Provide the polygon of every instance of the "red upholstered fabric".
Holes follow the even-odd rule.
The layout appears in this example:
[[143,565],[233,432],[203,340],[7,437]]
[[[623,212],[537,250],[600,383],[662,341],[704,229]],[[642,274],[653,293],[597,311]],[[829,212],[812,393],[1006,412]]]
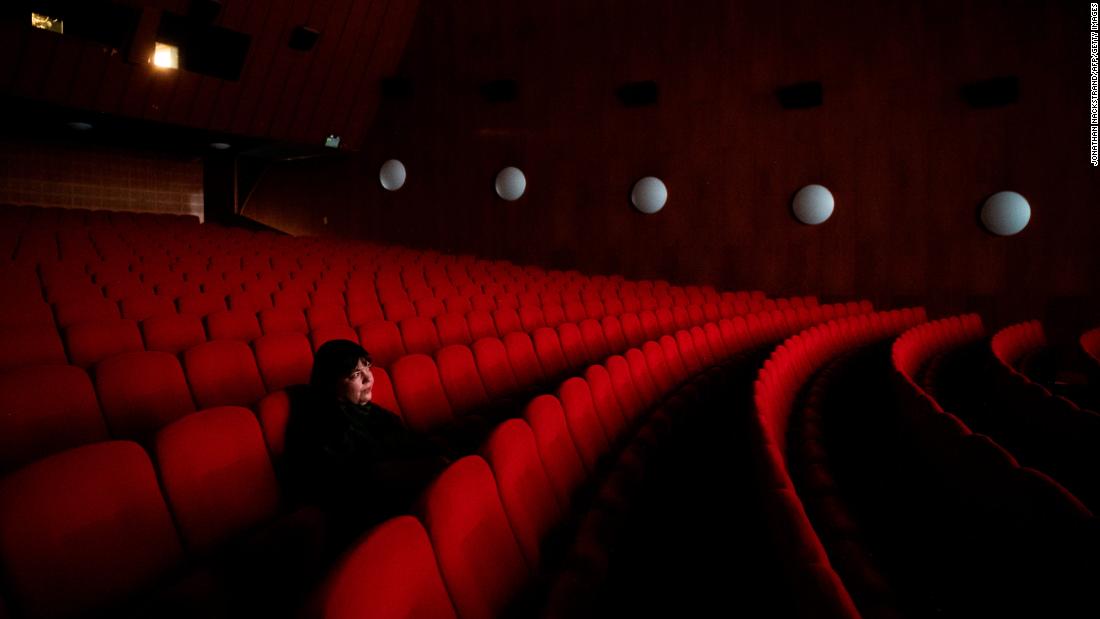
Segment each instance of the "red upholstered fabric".
[[186,351],[183,357],[185,370],[196,404],[201,408],[232,405],[239,406],[250,406],[266,393],[252,352],[248,345],[238,341],[223,340],[204,343]]
[[121,318],[120,310],[116,302],[102,297],[84,298],[85,299],[57,303],[54,307],[55,314],[58,326],[63,329],[79,322],[88,321],[109,321]]
[[569,364],[562,350],[557,331],[551,328],[538,328],[531,334],[536,354],[547,378],[553,378],[561,375],[569,368]]
[[503,340],[509,361],[521,389],[526,389],[543,382],[547,378],[539,361],[530,336],[523,332],[514,332],[506,335]]
[[611,353],[605,337],[602,325],[594,319],[589,318],[581,321],[578,325],[583,340],[586,348],[590,354],[590,359],[593,363],[601,361]]
[[627,424],[627,419],[619,404],[608,370],[602,365],[592,365],[585,371],[584,379],[588,384],[595,410],[611,444],[619,444],[623,438]]
[[442,348],[436,352],[435,359],[442,385],[454,412],[458,415],[473,411],[489,404],[490,398],[482,382],[472,351],[467,346],[451,345]]
[[141,325],[145,343],[146,350],[161,351],[176,354],[206,342],[206,334],[200,318],[192,315],[172,315],[151,318],[144,320]]
[[0,373],[0,471],[5,471],[40,457],[79,445],[108,439],[107,430],[100,413],[94,390],[87,374],[78,367],[61,365],[27,367]]
[[682,358],[679,345],[673,336],[662,336],[658,342],[663,351],[667,368],[674,384],[678,384],[689,376],[689,371]]
[[10,326],[31,327],[29,326],[55,328],[54,317],[50,305],[44,302],[38,292],[33,296],[24,296],[12,290],[7,298],[0,300],[0,324]]
[[625,334],[619,318],[615,316],[606,316],[602,318],[601,323],[610,354],[619,354],[626,350],[628,346]]
[[315,331],[320,328],[331,327],[345,327],[349,326],[349,320],[344,307],[336,303],[315,303],[306,310],[307,321],[311,331]]
[[480,375],[490,398],[504,398],[520,392],[520,387],[509,361],[505,347],[501,340],[497,338],[484,338],[474,342],[472,349],[478,369]]
[[142,439],[180,417],[194,411],[195,407],[182,369],[177,358],[169,353],[151,351],[126,353],[109,357],[96,367],[95,384],[104,417],[114,437]]
[[179,313],[196,315],[201,317],[215,312],[227,309],[225,296],[219,292],[205,292],[201,293],[193,292],[180,296],[178,300]]
[[646,310],[639,313],[638,316],[645,336],[643,340],[650,341],[656,341],[664,332],[654,312]]
[[423,316],[414,316],[402,320],[398,324],[406,352],[412,353],[433,354],[440,346],[440,341],[434,324],[431,318]]
[[684,377],[693,375],[699,371],[703,366],[703,362],[701,354],[696,350],[694,339],[689,331],[684,330],[680,330],[673,336],[675,341],[677,350],[685,371]]
[[395,299],[393,300],[383,300],[383,309],[387,320],[396,322],[416,315],[416,308],[409,300]]
[[0,563],[4,565],[5,592],[26,616],[43,617],[73,616],[103,608],[147,586],[182,560],[180,542],[160,492],[154,470],[143,448],[132,442],[105,442],[72,449],[31,464],[0,481]]
[[641,397],[633,379],[630,365],[625,357],[616,355],[611,357],[607,360],[606,365],[611,382],[621,410],[628,423],[636,422],[644,408]]
[[231,310],[236,311],[248,312],[254,315],[258,312],[267,309],[271,309],[274,305],[271,295],[268,291],[260,288],[254,288],[247,290],[237,291],[230,294],[228,298],[228,304]]
[[267,391],[275,391],[291,385],[308,383],[313,363],[313,352],[309,342],[304,335],[296,333],[277,333],[263,336],[253,342],[256,362]]
[[311,332],[311,341],[314,353],[322,345],[327,342],[333,340],[347,340],[359,343],[359,337],[355,330],[351,327],[346,325],[329,325],[316,328]]
[[531,571],[539,570],[541,558],[540,545],[550,531],[561,519],[562,515],[538,451],[533,432],[525,421],[518,419],[510,419],[496,428],[484,445],[482,453],[493,471],[504,508]]
[[285,448],[286,430],[290,414],[290,400],[286,391],[280,390],[265,395],[256,405],[256,414],[262,429],[265,441],[273,461],[277,462],[284,456]]
[[503,336],[513,332],[522,331],[523,327],[519,315],[515,309],[509,308],[498,309],[492,312],[493,319],[498,333]]
[[55,327],[50,326],[24,326],[5,328],[0,328],[0,371],[23,366],[53,364],[64,364],[68,362],[61,340]]
[[669,392],[677,382],[673,377],[668,366],[664,350],[660,344],[651,341],[645,343],[642,348],[650,375],[657,394],[664,394]]
[[423,520],[432,542],[443,578],[459,616],[465,619],[490,619],[498,617],[529,581],[530,573],[502,506],[493,475],[487,463],[481,457],[469,456],[454,463],[445,470],[425,493]]
[[396,324],[392,322],[383,320],[371,320],[359,327],[359,340],[363,347],[370,353],[374,364],[383,367],[391,367],[395,361],[406,353],[400,332]]
[[441,345],[444,346],[455,344],[468,345],[472,342],[465,316],[458,313],[446,313],[435,316],[434,321]]
[[395,393],[392,381],[389,375],[383,368],[375,367],[371,369],[374,377],[374,385],[372,389],[372,401],[385,408],[403,417],[401,409]]
[[583,379],[575,377],[564,382],[559,389],[558,394],[571,435],[587,470],[590,474],[596,472],[602,458],[607,454],[610,448],[608,434],[596,412],[587,382]]
[[500,337],[490,313],[485,310],[475,310],[467,313],[466,318],[471,338],[475,341],[482,338],[489,337]]
[[319,597],[320,615],[326,619],[359,619],[365,617],[376,619],[458,619],[444,585],[428,535],[419,521],[411,516],[401,516],[384,522],[369,533],[365,539],[349,552],[332,572]]
[[275,308],[280,309],[303,310],[311,305],[311,301],[308,292],[304,287],[297,287],[293,286],[275,292],[272,297]]
[[592,358],[583,340],[582,334],[576,324],[569,322],[558,324],[557,330],[563,353],[570,368],[579,368],[588,364]]
[[167,316],[177,314],[177,309],[171,297],[154,294],[150,291],[142,291],[120,299],[121,316],[126,319],[143,320],[156,316]]
[[574,493],[587,477],[584,464],[569,430],[561,403],[555,396],[543,395],[535,398],[530,402],[525,410],[524,417],[534,433],[539,452],[558,501],[563,511],[567,511],[572,503]]
[[385,315],[374,293],[372,292],[361,292],[349,291],[348,296],[348,319],[351,325],[358,326],[373,320],[385,320]]
[[560,304],[558,305],[544,305],[542,309],[547,327],[551,327],[552,328],[566,321],[565,313]]
[[546,326],[546,320],[543,312],[541,308],[533,306],[522,306],[518,311],[521,323],[522,330],[529,333],[538,328]]
[[263,333],[255,311],[248,309],[236,309],[214,312],[206,317],[207,331],[211,340],[237,340],[248,342],[260,337]]
[[421,354],[403,356],[392,368],[393,387],[404,419],[410,429],[421,432],[427,432],[447,426],[454,421],[454,414],[440,380],[440,376],[432,357]]
[[155,454],[166,496],[187,547],[195,554],[205,554],[242,533],[274,517],[278,501],[278,490],[274,473],[260,426],[250,410],[237,407],[218,407],[189,415],[162,429],[156,437]]
[[293,333],[308,334],[309,330],[304,314],[300,308],[277,307],[276,308],[263,311],[258,315],[263,332],[267,335],[279,333]]

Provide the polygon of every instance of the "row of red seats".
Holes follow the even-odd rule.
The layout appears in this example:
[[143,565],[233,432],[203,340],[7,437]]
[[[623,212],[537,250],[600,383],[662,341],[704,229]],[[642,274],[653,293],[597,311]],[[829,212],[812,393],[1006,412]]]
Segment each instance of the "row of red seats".
[[[981,322],[975,315],[944,319],[911,329],[895,341],[893,355],[901,432],[913,442],[913,469],[924,473],[923,487],[935,491],[926,501],[928,509],[941,517],[951,552],[940,565],[948,580],[967,578],[970,584],[963,592],[973,611],[988,610],[997,602],[1014,612],[1047,614],[1097,612],[1095,599],[1090,599],[1098,568],[1097,520],[1089,509],[1051,477],[1035,469],[1020,466],[1016,458],[988,436],[975,433],[954,414],[943,409],[932,394],[921,388],[915,378],[929,359],[982,338]],[[1072,435],[1062,435],[1059,442],[1072,441]]]
[[[291,532],[274,536],[280,540],[317,540],[314,525],[283,506],[262,430],[250,410],[223,405],[184,416],[158,430],[152,443],[152,461],[137,444],[124,441],[103,442],[64,451],[26,466],[0,480],[0,561],[4,564],[5,589],[13,593],[15,610],[27,616],[63,616],[120,603],[134,592],[162,585],[182,563],[199,561],[286,512]],[[609,359],[605,367],[589,368],[587,380],[573,379],[562,385],[556,418],[546,405],[559,401],[549,395],[530,406],[528,419],[538,428],[553,428],[545,441],[549,449],[561,449],[574,431],[587,433],[573,458],[592,467],[600,457],[602,428],[594,424],[636,415],[641,406],[615,407],[614,418],[604,417],[598,422],[591,415],[592,397],[605,414],[616,396],[611,390],[624,388],[636,378],[654,382],[666,390],[717,358],[711,346],[724,347],[725,339],[700,340],[682,336],[664,347],[656,344]],[[375,391],[380,400],[386,398],[386,374],[379,371]],[[223,360],[230,346],[245,346],[238,342],[213,342],[203,346],[225,345],[214,357]],[[483,385],[491,371],[478,366],[473,378]],[[316,554],[309,544],[291,556],[308,558]],[[408,415],[410,401],[386,403]],[[733,342],[747,341],[758,334],[731,333]],[[501,439],[500,450],[517,448],[511,439]],[[777,323],[781,316],[755,321],[760,326]],[[645,394],[656,394],[656,387],[643,387]],[[716,325],[708,325],[711,333],[722,330]],[[265,532],[262,538],[270,541],[273,534]]]
[[[761,369],[754,388],[755,415],[758,422],[761,464],[766,476],[766,500],[775,537],[787,557],[798,557],[789,565],[791,582],[803,593],[799,603],[829,607],[831,615],[857,617],[859,613],[844,584],[838,576],[823,544],[808,516],[787,469],[787,429],[796,396],[812,374],[842,351],[852,349],[895,334],[904,328],[925,320],[923,307],[843,318],[810,328],[788,339],[776,349]],[[842,504],[835,499],[814,496],[830,504],[820,512],[842,518]],[[818,525],[827,527],[835,521],[827,521]]]
[[1009,326],[1002,329],[995,333],[991,341],[991,348],[995,357],[1010,371],[1017,372],[1020,361],[1029,355],[1034,354],[1047,346],[1047,340],[1041,323],[1037,320],[1033,320]]
[[[5,470],[62,448],[108,438],[142,438],[174,419],[193,410],[226,405],[250,406],[265,395],[291,384],[307,382],[314,349],[329,338],[346,337],[360,342],[379,355],[385,367],[406,353],[398,327],[382,322],[377,330],[360,329],[359,333],[334,330],[313,332],[313,346],[302,332],[291,331],[265,334],[248,344],[237,340],[205,341],[202,326],[194,316],[148,320],[143,324],[147,346],[168,342],[161,350],[142,351],[138,337],[131,322],[117,321],[120,331],[91,323],[92,334],[75,349],[70,340],[70,351],[92,360],[91,344],[97,344],[103,356],[92,368],[93,381],[83,369],[66,365],[60,352],[45,365],[23,367],[0,373],[0,410],[6,410],[2,466]],[[560,324],[555,330],[544,326],[531,332],[487,332],[469,347],[457,344],[431,350],[440,366],[441,380],[454,383],[468,378],[456,345],[481,366],[501,369],[484,381],[468,382],[466,390],[483,383],[490,398],[515,393],[566,372],[680,328],[674,321],[632,320],[628,313],[621,322],[614,318]],[[778,311],[720,321],[723,336],[738,338],[738,329],[766,334],[779,322],[805,324],[862,308],[857,304],[817,306],[811,309]],[[433,410],[415,418],[414,424],[428,429],[449,415],[447,411]],[[455,409],[459,410],[489,401],[456,393]],[[59,376],[71,387],[65,390],[48,389]],[[415,323],[431,334],[431,324]],[[118,347],[130,341],[129,350]]]
[[1079,344],[1081,348],[1094,363],[1093,368],[1094,372],[1100,371],[1100,327],[1096,327],[1085,332],[1079,337]]
[[[649,414],[660,401],[688,379],[732,354],[722,340],[696,340],[679,334],[675,339],[666,336],[659,345],[653,341],[587,369],[585,377],[566,380],[554,395],[537,396],[528,406],[523,418],[501,424],[484,445],[481,456],[472,456],[451,465],[427,491],[418,517],[404,515],[381,524],[348,553],[319,592],[310,615],[327,618],[412,616],[490,618],[541,605],[544,616],[576,616],[578,603],[597,586],[607,568],[607,548],[661,440],[691,405],[675,406],[671,399]],[[537,582],[550,583],[543,597],[523,598]],[[574,521],[572,541],[562,545],[559,528]],[[709,323],[701,330],[714,333],[716,325]]]

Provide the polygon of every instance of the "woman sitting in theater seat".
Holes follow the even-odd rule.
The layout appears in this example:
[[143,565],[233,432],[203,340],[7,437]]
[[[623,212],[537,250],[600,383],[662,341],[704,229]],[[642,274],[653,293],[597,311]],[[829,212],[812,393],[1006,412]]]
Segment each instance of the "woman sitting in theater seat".
[[304,502],[318,505],[331,516],[337,535],[354,535],[373,523],[409,509],[424,488],[449,462],[446,449],[407,429],[397,415],[372,402],[373,378],[369,353],[359,345],[347,340],[328,341],[317,350],[308,387],[290,389],[291,413],[287,428],[285,453],[287,480],[292,494]]

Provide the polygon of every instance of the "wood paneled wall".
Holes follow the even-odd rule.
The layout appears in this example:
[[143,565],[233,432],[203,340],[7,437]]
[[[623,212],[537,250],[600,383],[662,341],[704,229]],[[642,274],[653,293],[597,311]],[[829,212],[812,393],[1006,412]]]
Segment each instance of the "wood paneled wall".
[[[226,0],[213,24],[250,35],[251,43],[239,81],[226,80],[183,71],[163,71],[146,62],[129,63],[125,56],[94,42],[28,27],[30,15],[0,21],[0,93],[74,108],[219,132],[321,145],[328,134],[341,135],[345,147],[358,148],[377,110],[380,78],[391,73],[399,60],[416,14],[418,0]],[[161,10],[186,15],[189,0],[130,0],[124,3],[141,8],[152,30],[139,37],[130,57],[150,57]],[[321,32],[315,47],[306,53],[287,47],[292,29],[303,24]]]
[[[360,158],[333,164],[288,165],[264,179],[249,206],[255,217],[294,223],[295,231],[330,231],[562,267],[764,290],[772,294],[815,293],[827,298],[869,298],[883,304],[923,303],[936,313],[978,310],[994,323],[1036,316],[1096,321],[1100,264],[1100,177],[1088,158],[1088,5],[989,0],[913,2],[862,0],[852,3],[634,0],[515,3],[498,0],[423,1],[400,71],[413,82],[413,98],[384,103]],[[1015,238],[994,238],[978,225],[977,210],[988,196],[1000,190],[1019,191],[1034,209],[1030,226]],[[1018,76],[1021,96],[1013,106],[970,109],[958,94],[965,83],[1006,75]],[[819,227],[800,226],[790,215],[790,199],[809,182],[827,185],[836,197],[836,215]],[[631,184],[647,174],[662,177],[670,190],[668,205],[656,215],[640,215],[628,203]],[[824,84],[824,106],[809,110],[782,111],[773,93],[777,86],[815,79]],[[613,95],[619,84],[654,79],[660,87],[658,106],[624,109]],[[493,195],[493,176],[508,164],[521,167],[528,177],[527,195],[513,204]],[[408,169],[407,187],[390,194],[377,185],[377,168],[389,157],[402,158]],[[518,80],[519,100],[489,104],[478,94],[479,83],[504,77]]]

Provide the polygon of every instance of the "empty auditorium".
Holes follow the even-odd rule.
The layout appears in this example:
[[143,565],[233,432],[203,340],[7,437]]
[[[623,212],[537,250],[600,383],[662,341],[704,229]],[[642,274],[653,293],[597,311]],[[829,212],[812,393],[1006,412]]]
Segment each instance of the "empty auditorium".
[[1098,2],[1004,0],[788,0],[8,0],[0,18],[0,619],[474,619],[652,617],[936,619],[1100,617],[1100,171],[1098,167]]

